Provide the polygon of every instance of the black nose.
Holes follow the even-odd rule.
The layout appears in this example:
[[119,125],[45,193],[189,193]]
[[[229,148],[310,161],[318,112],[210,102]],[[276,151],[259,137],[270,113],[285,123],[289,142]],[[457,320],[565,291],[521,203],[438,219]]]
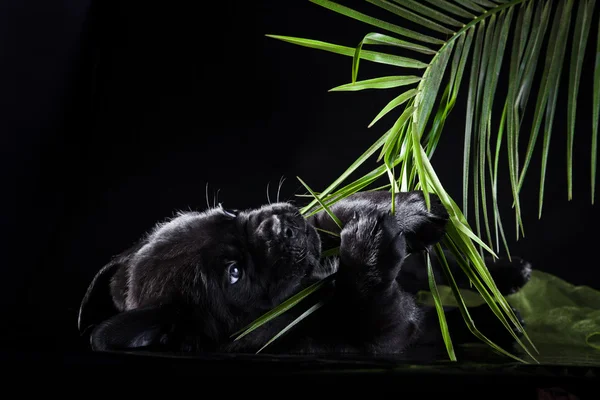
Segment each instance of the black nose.
[[273,216],[274,222],[273,220],[272,230],[274,235],[282,237],[286,239],[292,239],[296,237],[302,226],[302,222],[297,217],[293,215],[280,214]]
[[294,232],[290,227],[286,227],[285,230],[285,236],[289,238],[295,237]]

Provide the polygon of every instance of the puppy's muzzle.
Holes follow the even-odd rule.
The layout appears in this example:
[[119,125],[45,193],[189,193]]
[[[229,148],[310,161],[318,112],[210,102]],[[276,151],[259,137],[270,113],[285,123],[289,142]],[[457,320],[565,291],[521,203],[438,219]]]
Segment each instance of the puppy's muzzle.
[[276,238],[284,242],[292,242],[305,234],[306,228],[306,223],[302,218],[292,214],[274,214],[269,217],[264,219],[257,228],[257,233],[262,236],[270,238]]

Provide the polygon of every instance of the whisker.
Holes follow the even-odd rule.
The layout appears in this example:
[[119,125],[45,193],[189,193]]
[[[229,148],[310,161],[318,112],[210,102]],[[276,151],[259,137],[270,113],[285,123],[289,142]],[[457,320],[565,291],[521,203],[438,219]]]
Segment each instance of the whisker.
[[280,179],[277,194],[277,202],[279,202],[280,196],[280,192],[282,185],[285,180],[285,179],[282,174]]
[[206,198],[207,209],[208,208],[210,208],[210,206],[208,192],[209,183],[207,181],[206,186],[205,192]]
[[219,188],[213,198],[213,207],[217,208],[216,207],[216,205],[218,201],[218,197],[220,190],[220,188]]
[[268,204],[271,204],[271,202],[269,194],[269,190],[270,180],[267,184],[266,193]]

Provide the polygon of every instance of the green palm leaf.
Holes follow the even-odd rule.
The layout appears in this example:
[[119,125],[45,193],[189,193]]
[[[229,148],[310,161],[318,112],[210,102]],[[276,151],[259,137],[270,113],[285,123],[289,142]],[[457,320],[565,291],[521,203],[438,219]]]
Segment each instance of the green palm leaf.
[[[517,239],[524,231],[520,203],[521,192],[538,143],[538,137],[542,136],[539,190],[539,210],[541,218],[548,157],[556,115],[565,111],[568,122],[565,137],[567,161],[568,200],[572,197],[573,177],[572,164],[578,101],[584,101],[579,92],[589,37],[598,37],[593,86],[592,113],[591,187],[593,204],[595,191],[597,141],[600,105],[600,24],[593,22],[596,1],[580,0],[576,8],[574,0],[366,0],[388,17],[376,18],[333,1],[309,0],[315,4],[383,31],[366,33],[358,45],[349,47],[316,40],[274,35],[267,36],[302,46],[352,57],[350,83],[333,88],[331,92],[373,89],[394,91],[405,85],[417,84],[416,88],[394,92],[389,102],[368,126],[372,127],[389,113],[398,112],[394,123],[334,181],[318,194],[309,189],[314,200],[301,210],[306,216],[325,210],[338,201],[358,191],[367,190],[383,178],[390,182],[377,187],[393,190],[422,189],[428,202],[430,193],[437,194],[451,215],[448,237],[444,242],[463,262],[463,271],[481,293],[507,329],[520,326],[507,303],[497,289],[483,261],[483,251],[495,255],[493,247],[500,251],[500,237],[509,254],[497,193],[500,160],[505,159],[511,188]],[[466,103],[464,134],[464,141],[462,210],[445,190],[431,163],[447,119],[458,100]],[[408,75],[403,71],[397,75],[357,81],[360,60],[412,69],[416,73]],[[344,185],[348,178],[378,151],[380,166]],[[366,46],[394,46],[405,52],[401,56],[365,49]],[[568,105],[564,111],[556,105],[564,84]],[[474,231],[468,221],[470,197],[473,201]],[[527,150],[521,155],[519,143],[527,133]],[[449,332],[445,336],[449,355],[453,354]],[[589,34],[593,26],[599,27],[596,35]],[[463,315],[469,325],[468,314],[465,308]],[[423,55],[432,57],[428,62],[423,62]],[[563,71],[568,72],[568,79],[562,80]],[[522,126],[526,124],[532,127],[526,131]],[[567,53],[567,42],[573,45]],[[439,322],[444,327],[443,314]],[[529,353],[525,343],[519,343]]]

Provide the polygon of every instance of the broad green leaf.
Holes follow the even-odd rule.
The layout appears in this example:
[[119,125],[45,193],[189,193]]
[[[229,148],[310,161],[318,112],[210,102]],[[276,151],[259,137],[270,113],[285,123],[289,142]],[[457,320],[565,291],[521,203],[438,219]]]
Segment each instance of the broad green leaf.
[[406,37],[422,41],[423,42],[435,44],[443,44],[445,41],[392,24],[356,11],[352,9],[333,2],[334,1],[322,0],[309,0],[316,4],[329,9],[333,11],[357,20],[388,31],[393,32]]
[[460,7],[455,5],[448,1],[430,0],[424,0],[426,1],[455,15],[470,19],[475,18],[475,15],[467,11]]
[[[430,20],[407,9],[391,3],[387,1],[383,0],[366,0],[369,2],[388,11],[408,20],[425,27],[435,31],[440,32],[447,35],[451,35],[456,32]],[[463,26],[460,23],[459,26]]]
[[597,163],[597,151],[598,133],[600,121],[600,21],[598,27],[597,44],[595,62],[593,89],[592,133],[591,152],[591,203],[594,204],[595,196],[595,187]]
[[385,77],[375,78],[342,85],[333,88],[329,90],[330,92],[337,91],[356,91],[368,89],[387,89],[412,84],[420,81],[422,77],[416,76],[387,76]]
[[431,293],[433,298],[439,321],[443,339],[449,356],[452,361],[457,361],[453,346],[450,333],[448,327],[445,317],[443,306],[441,302],[434,275],[429,254],[427,254],[427,266],[428,280]]
[[286,300],[276,307],[267,312],[245,327],[233,333],[231,337],[238,335],[234,340],[238,340],[245,336],[259,327],[263,325],[292,308],[308,296],[321,288],[321,287],[335,278],[335,273],[309,286]]
[[[302,46],[353,57],[356,49],[350,47],[338,45],[316,40],[293,37],[288,36],[272,35],[269,34],[265,36]],[[391,65],[400,67],[421,69],[427,67],[427,64],[417,60],[378,52],[363,50],[360,54],[360,58],[373,62]]]
[[[430,18],[442,23],[460,28],[465,24],[453,18],[437,10],[422,4],[422,3],[412,0],[392,0],[397,3],[402,5],[409,9],[410,9],[423,15],[426,15]],[[441,4],[450,4],[449,2],[439,2],[440,4],[438,4],[441,8]]]
[[301,321],[310,315],[323,306],[326,302],[319,301],[295,319],[293,321],[280,331],[273,337],[263,346],[255,353],[257,354],[263,350],[273,342],[283,335],[289,330]]
[[340,229],[340,231],[343,227],[341,222],[329,208],[325,205],[323,203],[319,196],[317,196],[307,184],[299,177],[297,177],[297,178],[306,189],[314,196],[317,201],[324,209],[327,213]]
[[389,102],[378,114],[368,126],[368,127],[372,127],[375,123],[392,110],[417,95],[419,91],[418,89],[411,89],[401,94]]
[[572,200],[572,173],[573,145],[574,141],[577,103],[577,98],[584,55],[591,23],[594,1],[580,0],[574,29],[569,79],[568,116],[567,149],[567,171],[568,193],[568,199]]

